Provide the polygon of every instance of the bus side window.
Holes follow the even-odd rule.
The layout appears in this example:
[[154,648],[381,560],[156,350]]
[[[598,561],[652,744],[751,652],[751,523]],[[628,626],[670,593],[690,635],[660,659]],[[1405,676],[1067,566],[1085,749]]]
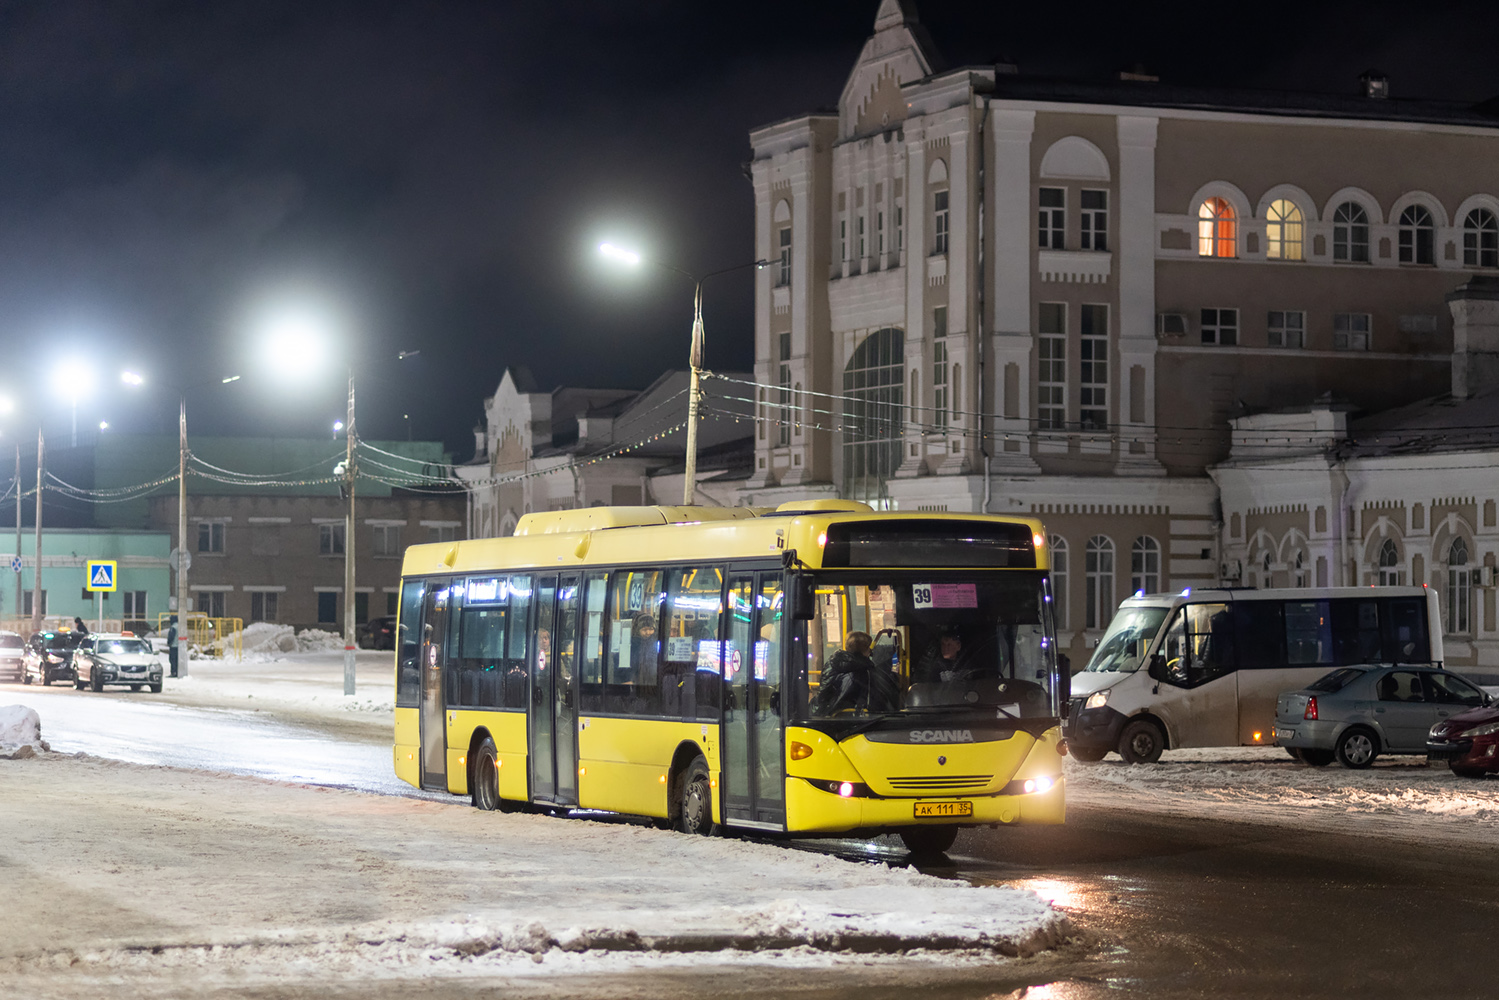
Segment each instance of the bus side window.
[[1339,599],[1331,602],[1331,611],[1335,665],[1345,665],[1383,662],[1380,626],[1379,601],[1373,599]]
[[605,711],[636,716],[658,716],[662,710],[658,679],[660,644],[658,629],[663,595],[663,574],[658,570],[625,570],[614,573],[610,596],[609,643],[605,658]]
[[668,575],[668,616],[663,640],[664,660],[661,682],[662,710],[669,717],[717,719],[718,714],[721,647],[719,636],[724,571],[716,566],[672,570]]
[[1277,669],[1286,665],[1284,610],[1282,602],[1273,600],[1240,600],[1233,604],[1238,662],[1239,669]]
[[1291,666],[1331,665],[1333,661],[1331,615],[1328,601],[1288,601],[1285,605],[1285,629],[1287,652],[1287,664]]
[[527,655],[527,642],[530,626],[530,609],[532,597],[532,584],[530,576],[511,576],[507,584],[510,609],[504,659],[504,670],[502,707],[524,710],[527,706],[529,677]]
[[604,613],[607,590],[607,572],[591,572],[585,577],[584,612],[584,642],[580,680],[580,710],[586,712],[600,712],[604,706],[604,686],[603,682],[604,660],[603,642],[604,638]]
[[1167,679],[1174,685],[1193,687],[1235,670],[1232,620],[1226,604],[1190,604],[1179,609],[1168,628],[1164,647],[1167,664]]
[[1426,608],[1425,601],[1420,598],[1391,598],[1385,600],[1385,612],[1382,616],[1383,628],[1383,650],[1381,661],[1395,663],[1429,663],[1431,659],[1425,621]]

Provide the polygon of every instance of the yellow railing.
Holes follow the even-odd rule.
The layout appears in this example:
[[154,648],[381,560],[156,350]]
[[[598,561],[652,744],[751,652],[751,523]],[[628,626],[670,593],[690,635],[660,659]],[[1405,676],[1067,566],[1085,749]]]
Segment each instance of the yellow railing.
[[[212,618],[200,612],[192,612],[187,615],[185,626],[188,643],[208,655],[223,658],[231,657],[237,661],[242,658],[242,633],[244,626],[243,620],[239,618]],[[174,613],[164,612],[158,614],[157,635],[164,635],[170,626],[170,618],[177,617]]]

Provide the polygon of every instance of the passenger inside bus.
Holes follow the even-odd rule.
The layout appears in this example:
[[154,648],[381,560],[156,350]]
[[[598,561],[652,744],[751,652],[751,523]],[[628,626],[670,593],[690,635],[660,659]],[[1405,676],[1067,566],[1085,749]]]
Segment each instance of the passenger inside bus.
[[816,709],[818,714],[831,715],[843,710],[861,709],[873,713],[895,712],[898,708],[899,686],[891,669],[877,667],[870,655],[873,639],[868,633],[861,631],[848,632],[843,648],[832,655],[823,671]]

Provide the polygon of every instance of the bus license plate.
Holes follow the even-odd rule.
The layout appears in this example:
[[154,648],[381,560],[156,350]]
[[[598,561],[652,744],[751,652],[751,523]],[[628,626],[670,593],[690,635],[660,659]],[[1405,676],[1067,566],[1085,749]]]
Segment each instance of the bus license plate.
[[914,805],[914,818],[952,817],[967,816],[973,815],[973,803],[969,801],[953,801],[949,802],[919,802]]

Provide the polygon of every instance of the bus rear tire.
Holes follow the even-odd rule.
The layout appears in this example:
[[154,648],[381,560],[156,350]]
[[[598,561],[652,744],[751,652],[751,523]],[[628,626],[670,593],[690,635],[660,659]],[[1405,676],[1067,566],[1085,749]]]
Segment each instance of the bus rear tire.
[[899,834],[909,853],[918,856],[932,856],[944,854],[951,848],[957,839],[958,827],[951,825],[944,826],[932,826],[910,827],[901,829]]
[[1069,743],[1067,749],[1070,756],[1085,764],[1094,764],[1102,761],[1109,751],[1105,748],[1091,747],[1080,747]]
[[474,762],[471,780],[471,801],[475,808],[486,811],[493,811],[499,808],[497,749],[491,738],[486,737],[481,743],[474,756]]
[[1158,761],[1164,748],[1164,736],[1159,726],[1152,722],[1141,719],[1126,724],[1121,734],[1118,749],[1120,755],[1128,764],[1143,764],[1154,763]]
[[707,835],[711,833],[713,825],[712,814],[712,791],[707,763],[704,757],[698,755],[685,769],[680,780],[679,829],[683,833]]

